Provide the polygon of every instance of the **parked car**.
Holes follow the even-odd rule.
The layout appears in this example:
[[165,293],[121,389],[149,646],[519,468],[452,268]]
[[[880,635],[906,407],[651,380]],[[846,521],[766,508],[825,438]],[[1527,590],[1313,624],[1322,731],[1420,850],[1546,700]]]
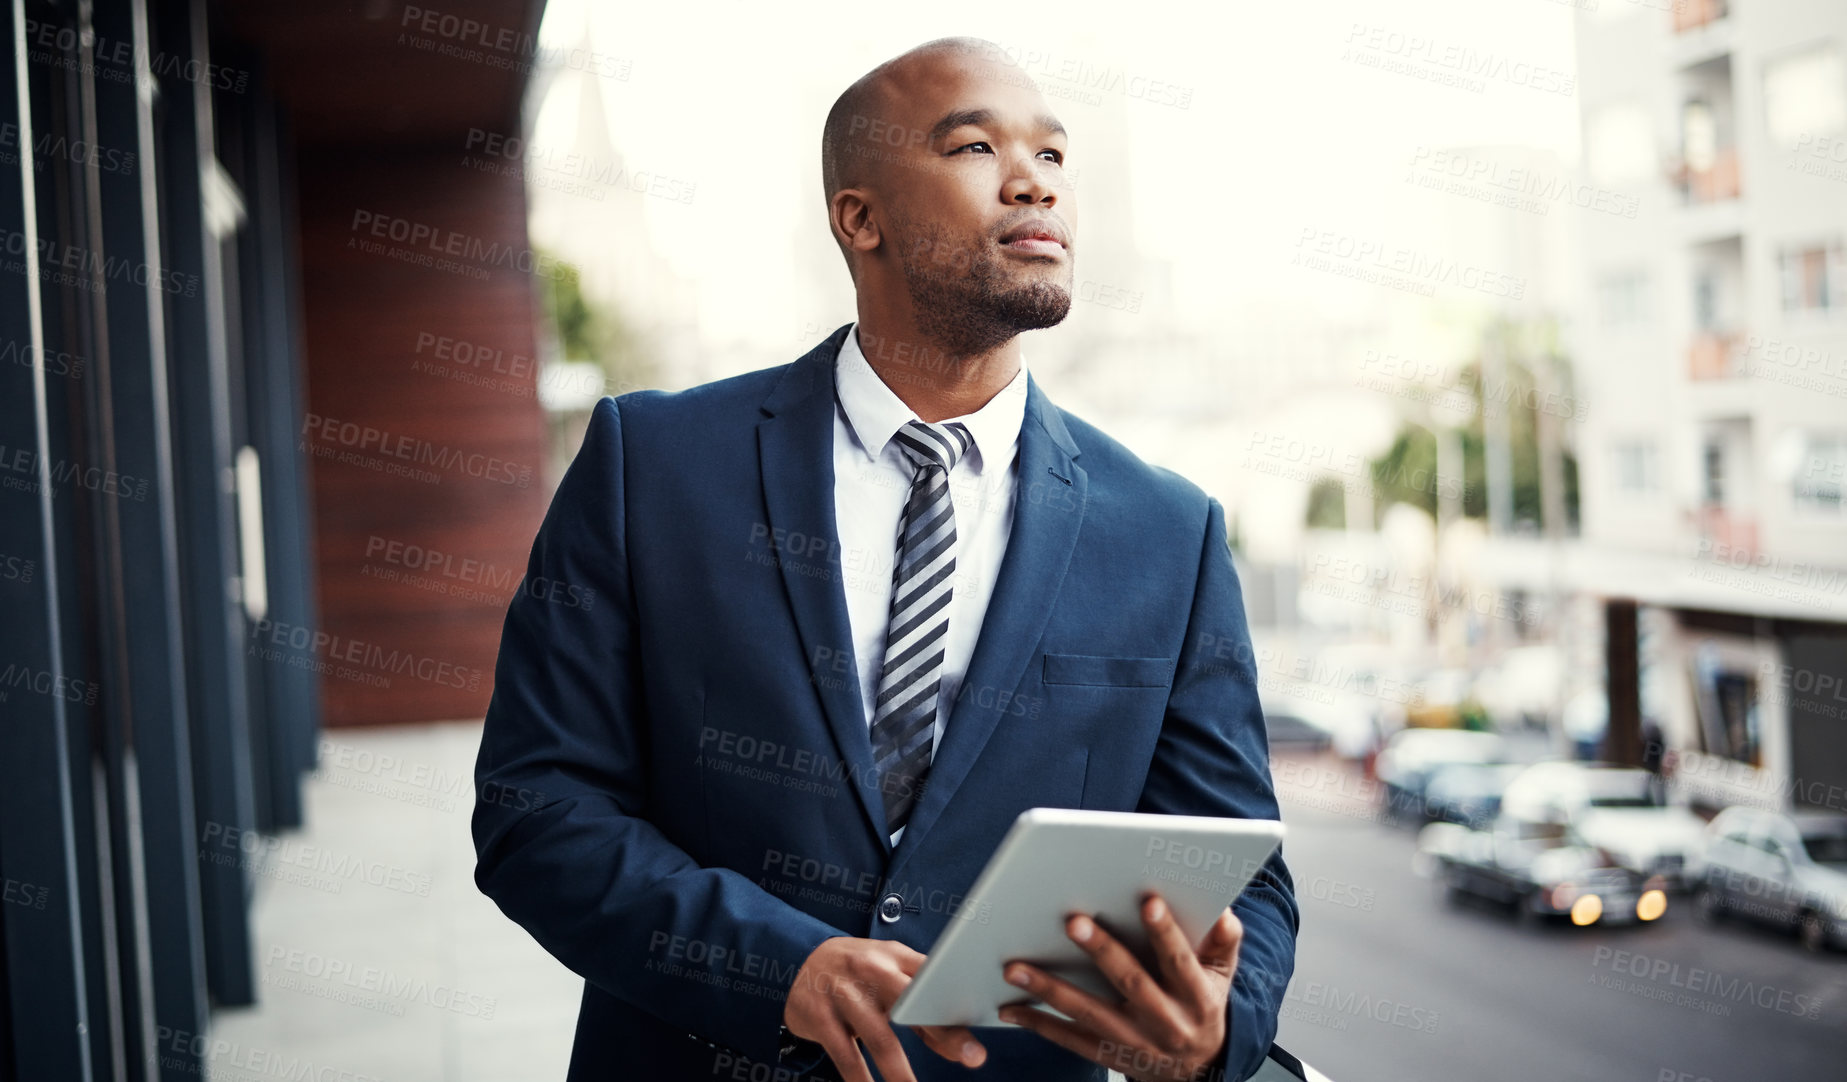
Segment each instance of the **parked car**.
[[1300,752],[1321,752],[1333,747],[1333,738],[1325,729],[1312,722],[1293,700],[1274,700],[1263,703],[1263,712],[1268,744],[1272,751],[1283,749]]
[[1293,696],[1266,697],[1264,712],[1272,746],[1288,745],[1316,750],[1330,749],[1345,759],[1362,759],[1378,746],[1379,721],[1376,707],[1360,695],[1330,691],[1320,696]]
[[1375,761],[1375,773],[1382,786],[1383,812],[1389,820],[1409,816],[1421,821],[1424,813],[1425,790],[1431,777],[1439,767],[1454,764],[1483,764],[1503,761],[1506,750],[1505,742],[1497,734],[1458,730],[1430,729],[1404,729],[1392,735]]
[[1499,812],[1503,794],[1508,784],[1526,768],[1518,764],[1492,763],[1452,763],[1439,766],[1431,772],[1423,797],[1423,817],[1426,822],[1450,822],[1476,829],[1485,829]]
[[1486,831],[1444,822],[1429,824],[1419,833],[1417,869],[1442,881],[1450,898],[1471,897],[1506,906],[1520,914],[1538,918],[1566,917],[1573,925],[1611,925],[1653,921],[1664,913],[1668,904],[1661,880],[1614,863],[1598,847],[1585,843],[1566,821],[1529,819],[1502,813]]
[[1502,811],[1530,819],[1557,819],[1572,823],[1578,835],[1588,844],[1600,847],[1620,864],[1645,875],[1660,875],[1671,891],[1686,888],[1685,865],[1702,847],[1706,822],[1686,807],[1664,803],[1665,791],[1648,771],[1602,763],[1549,761],[1531,765],[1508,785],[1502,799]]
[[1735,805],[1722,811],[1707,826],[1704,845],[1692,868],[1694,912],[1709,921],[1731,916],[1794,929],[1805,947],[1816,952],[1830,946],[1847,949],[1847,816],[1818,813],[1784,814]]

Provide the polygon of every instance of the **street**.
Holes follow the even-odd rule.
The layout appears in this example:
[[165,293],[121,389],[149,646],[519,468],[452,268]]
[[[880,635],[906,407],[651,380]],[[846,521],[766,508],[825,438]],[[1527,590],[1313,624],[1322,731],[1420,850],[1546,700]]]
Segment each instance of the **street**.
[[1447,902],[1439,885],[1413,874],[1414,828],[1374,822],[1369,784],[1338,759],[1278,757],[1274,768],[1289,834],[1283,846],[1303,913],[1295,973],[1286,1001],[1277,1042],[1338,1082],[1775,1082],[1847,1078],[1847,954],[1807,955],[1787,933],[1729,922],[1710,927],[1697,923],[1684,896],[1671,896],[1668,913],[1655,923],[1616,928],[1539,925],[1491,908]]

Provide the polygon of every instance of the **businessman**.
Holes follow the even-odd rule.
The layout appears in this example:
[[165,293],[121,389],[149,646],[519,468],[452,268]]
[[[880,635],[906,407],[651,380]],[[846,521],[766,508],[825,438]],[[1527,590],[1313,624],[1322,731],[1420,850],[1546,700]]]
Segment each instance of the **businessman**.
[[1085,913],[1070,916],[1064,931],[1092,955],[1120,994],[1097,998],[1024,962],[1004,967],[1022,991],[1005,1030],[897,1026],[888,1012],[1018,813],[1040,806],[1255,818],[1278,816],[1245,619],[1221,505],[1175,473],[1147,465],[1096,428],[1055,406],[1026,371],[1019,334],[1059,323],[1071,305],[1076,220],[1064,169],[1068,136],[1030,80],[984,41],[944,38],[884,63],[846,89],[825,120],[822,161],[829,224],[857,290],[857,317],[794,362],[674,393],[639,392],[602,400],[541,527],[505,624],[479,760],[474,828],[479,888],[584,980],[570,1079],[1102,1079],[1107,1067],[1138,1079],[1245,1079],[1267,1055],[1293,961],[1299,911],[1279,851],[1197,945],[1186,940],[1154,893],[1141,912],[1157,956],[1147,968]]

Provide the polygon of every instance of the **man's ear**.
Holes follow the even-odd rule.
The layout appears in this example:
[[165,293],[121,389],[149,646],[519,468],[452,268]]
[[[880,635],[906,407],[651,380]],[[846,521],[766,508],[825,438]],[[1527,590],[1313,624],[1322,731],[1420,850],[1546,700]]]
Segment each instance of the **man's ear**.
[[848,188],[835,193],[830,202],[830,225],[841,244],[853,251],[866,252],[878,248],[881,238],[879,226],[871,213],[870,194],[862,189]]

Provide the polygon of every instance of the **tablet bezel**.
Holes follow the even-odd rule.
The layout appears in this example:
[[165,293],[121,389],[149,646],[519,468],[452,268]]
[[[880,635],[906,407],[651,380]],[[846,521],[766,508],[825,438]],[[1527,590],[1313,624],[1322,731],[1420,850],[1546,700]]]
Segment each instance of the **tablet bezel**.
[[[1114,902],[1088,910],[1147,962],[1148,958],[1138,900],[1146,890],[1159,890],[1195,947],[1226,905],[1230,905],[1285,837],[1282,821],[1035,807],[1019,814],[933,946],[921,968],[892,1007],[891,1021],[908,1025],[958,1025],[1017,1028],[997,1017],[998,1006],[1030,998],[1020,989],[1005,984],[984,932],[994,921],[982,922],[982,914],[999,914],[1003,929],[1027,928],[1050,953],[1018,954],[1094,993],[1119,998],[1081,947],[1062,935],[1062,921],[1066,913],[1078,911],[1068,899],[1075,897],[1114,897]],[[1050,890],[1042,889],[1043,878],[1034,880],[1032,893],[1008,896],[1008,880],[1026,873],[1011,871],[1039,846],[1058,846],[1057,852],[1081,853],[1097,846],[1099,834],[1115,838],[1127,833],[1143,836],[1149,855],[1159,843],[1166,857],[1175,845],[1197,845],[1206,840],[1231,849],[1218,879],[1155,879],[1126,862],[1114,880],[1097,880],[1111,871],[1073,861],[1070,877]],[[942,1011],[943,999],[959,1001],[960,1010]],[[1045,938],[1040,926],[1058,929],[1056,940]]]

